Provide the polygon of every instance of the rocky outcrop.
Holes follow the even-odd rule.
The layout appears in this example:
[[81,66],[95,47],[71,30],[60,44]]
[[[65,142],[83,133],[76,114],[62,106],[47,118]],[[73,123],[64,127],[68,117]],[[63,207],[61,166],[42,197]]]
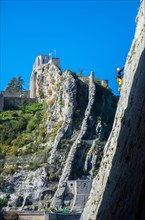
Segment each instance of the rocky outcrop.
[[144,189],[145,179],[144,170],[145,166],[145,132],[145,87],[145,1],[143,0],[140,7],[136,20],[137,22],[137,26],[135,36],[130,50],[127,59],[125,67],[125,73],[120,97],[112,131],[105,147],[103,157],[98,174],[94,180],[90,196],[80,220],[98,219],[96,220],[115,220],[128,219],[133,220],[138,219],[142,220],[145,219],[145,193]]
[[[60,100],[61,103],[63,99],[64,100],[64,104],[65,108],[63,110],[63,123],[61,127],[58,131],[57,135],[55,139],[51,154],[50,158],[49,159],[49,163],[53,163],[51,162],[54,161],[55,156],[61,140],[64,136],[64,135],[68,133],[68,136],[70,132],[71,134],[71,127],[70,125],[73,119],[73,115],[76,108],[76,91],[77,93],[76,86],[76,82],[73,76],[68,73],[70,72],[66,71],[63,74],[64,79],[65,79],[62,86],[63,86],[63,91],[62,100]],[[54,115],[59,114],[55,111],[54,111],[53,115],[54,113]]]
[[48,182],[47,172],[46,172],[45,168],[40,168],[35,171],[22,171],[13,175],[8,175],[5,180],[5,184],[2,188],[1,199],[8,198],[9,198],[8,206],[7,210],[12,209],[25,210],[23,209],[31,210],[40,209],[45,205],[49,204],[49,200],[54,192],[53,193],[54,187],[53,185]]
[[83,120],[80,132],[77,138],[73,144],[67,158],[59,183],[58,188],[55,194],[51,205],[53,209],[54,208],[57,209],[62,206],[63,196],[66,186],[68,178],[69,179],[72,169],[72,167],[75,155],[76,155],[77,148],[79,147],[83,137],[87,131],[88,127],[88,122],[93,104],[94,104],[95,96],[95,85],[93,81],[93,75],[90,76],[89,89],[89,100],[87,108],[86,108],[84,120]]

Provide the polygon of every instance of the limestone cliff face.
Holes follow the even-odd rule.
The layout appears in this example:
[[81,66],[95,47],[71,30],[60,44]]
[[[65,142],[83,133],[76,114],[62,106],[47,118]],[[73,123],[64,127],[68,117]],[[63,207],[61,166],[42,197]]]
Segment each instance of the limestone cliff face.
[[127,59],[125,67],[125,72],[121,94],[117,109],[113,127],[109,138],[105,147],[103,157],[98,174],[94,180],[90,196],[82,215],[81,220],[125,220],[141,220],[145,219],[145,192],[144,188],[145,184],[145,114],[145,1],[143,0],[140,7],[137,18],[136,17],[137,24],[135,36],[130,50]]
[[[68,165],[66,161],[71,165],[74,160],[74,156],[77,150],[76,149],[79,145],[83,146],[82,140],[90,140],[89,144],[84,143],[87,145],[85,151],[92,144],[93,140],[107,140],[107,130],[103,129],[102,125],[106,123],[111,125],[113,121],[115,110],[115,105],[113,108],[113,102],[117,103],[116,99],[113,96],[110,91],[94,83],[94,78],[93,74],[88,78],[80,78],[70,71],[64,71],[62,74],[58,67],[52,64],[49,64],[45,66],[43,73],[38,76],[37,83],[38,88],[36,92],[40,101],[44,101],[48,104],[47,117],[47,133],[50,138],[47,144],[50,150],[51,148],[48,162],[55,176],[61,175],[63,165],[65,170],[64,162],[66,163],[67,171],[67,176],[70,176],[71,170]],[[57,168],[53,164],[55,163],[56,157],[59,165]],[[104,118],[100,119],[102,114]],[[54,166],[54,170],[52,167]]]
[[85,116],[82,123],[81,128],[71,148],[66,161],[61,177],[59,183],[58,188],[53,199],[52,206],[54,208],[59,208],[62,204],[62,197],[66,187],[66,184],[71,174],[73,163],[77,149],[78,148],[80,147],[80,143],[82,142],[83,137],[86,133],[89,126],[88,127],[89,118],[91,114],[92,107],[94,103],[95,97],[95,85],[93,81],[93,77],[91,74],[90,78],[89,87],[89,99],[87,107],[85,111]]
[[[107,138],[103,124],[112,124],[115,111],[113,105],[113,97],[109,91],[93,82],[94,81],[93,72],[88,79],[80,78],[70,71],[66,71],[63,73],[53,70],[58,69],[54,64],[46,66],[43,74],[41,74],[38,79],[39,97],[42,101],[42,96],[48,105],[48,112],[47,131],[51,138],[48,142],[48,149],[50,149],[48,162],[49,164],[49,171],[55,180],[59,180],[58,187],[51,203],[51,208],[58,209],[65,204],[65,193],[68,180],[75,180],[79,178],[87,179],[89,178],[93,178],[94,172],[98,168],[103,148],[103,141]],[[78,156],[80,159],[78,162]],[[103,118],[101,118],[103,114]]]

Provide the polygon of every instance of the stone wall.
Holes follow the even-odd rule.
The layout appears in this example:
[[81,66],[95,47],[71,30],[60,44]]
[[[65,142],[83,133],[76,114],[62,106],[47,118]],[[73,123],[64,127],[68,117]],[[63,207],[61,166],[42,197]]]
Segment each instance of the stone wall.
[[77,180],[76,193],[77,194],[89,195],[92,185],[92,181],[90,180]]
[[45,216],[45,212],[43,211],[23,211],[21,212],[16,212],[18,213],[21,220],[45,220],[46,219]]
[[28,90],[24,91],[14,92],[2,91],[3,96],[6,97],[22,97],[29,98],[29,91]]
[[37,56],[34,64],[33,65],[33,70],[36,70],[40,68],[42,64],[44,64],[48,63],[51,58],[50,56],[46,55],[39,55],[41,56]]
[[60,59],[58,58],[52,58],[52,63],[58,67],[60,67]]
[[[17,211],[13,210],[15,211],[11,211],[16,213],[18,214],[20,219],[23,220],[63,220],[61,219],[66,220],[79,220],[80,218],[81,213],[56,213],[58,212],[54,213],[50,213],[46,211],[31,211],[33,210],[29,211]],[[9,212],[11,212],[10,210]]]
[[69,180],[67,183],[67,187],[69,192],[70,192],[74,195],[75,194],[76,182],[75,180],[71,180],[73,181]]
[[3,94],[0,94],[0,111],[2,111],[4,106],[4,99]]
[[14,109],[23,104],[24,99],[28,105],[29,104],[37,102],[37,99],[35,98],[29,98],[29,91],[16,92],[12,92],[2,91],[0,94],[0,111],[1,111],[8,109]]
[[92,183],[92,181],[90,180],[76,180],[72,181],[74,180],[70,180],[67,182],[67,186],[70,192],[74,194],[89,194],[91,189]]
[[61,213],[47,213],[49,214],[45,216],[45,220],[79,220],[80,219],[80,215],[82,214],[78,213],[65,213],[67,214]]
[[24,220],[45,220],[46,219],[44,215],[39,215],[29,214],[25,215],[27,214],[22,214],[18,216],[21,218],[19,219]]
[[37,72],[33,72],[30,79],[30,98],[35,98],[36,96],[36,84]]
[[34,98],[35,99],[30,98],[26,98],[14,97],[4,97],[4,109],[14,109],[19,106],[23,104],[23,101],[26,101],[27,104],[29,104],[37,102],[38,101]]

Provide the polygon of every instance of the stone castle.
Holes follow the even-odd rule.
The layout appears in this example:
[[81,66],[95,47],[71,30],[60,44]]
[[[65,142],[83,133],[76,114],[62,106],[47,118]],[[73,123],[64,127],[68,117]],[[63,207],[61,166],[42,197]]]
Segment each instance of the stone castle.
[[[40,55],[38,56],[37,56],[33,65],[32,72],[30,79],[30,90],[17,92],[11,92],[4,91],[0,92],[0,111],[1,111],[8,108],[8,106],[13,106],[14,108],[20,105],[21,105],[23,99],[27,100],[28,103],[36,102],[38,97],[39,97],[38,90],[39,92],[39,87],[37,83],[40,75],[44,73],[42,72],[51,64],[53,64],[60,68],[60,58],[53,58],[52,56],[48,55]],[[97,83],[104,87],[108,87],[108,80],[101,80]]]

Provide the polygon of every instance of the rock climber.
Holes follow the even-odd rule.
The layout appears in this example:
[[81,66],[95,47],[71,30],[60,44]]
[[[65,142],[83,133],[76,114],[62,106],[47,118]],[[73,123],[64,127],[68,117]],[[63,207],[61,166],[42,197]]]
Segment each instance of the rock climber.
[[122,69],[118,68],[117,67],[116,74],[116,79],[119,85],[118,90],[119,94],[120,92],[123,80],[122,79],[122,78],[124,74],[122,74],[120,73],[124,70],[124,66]]

